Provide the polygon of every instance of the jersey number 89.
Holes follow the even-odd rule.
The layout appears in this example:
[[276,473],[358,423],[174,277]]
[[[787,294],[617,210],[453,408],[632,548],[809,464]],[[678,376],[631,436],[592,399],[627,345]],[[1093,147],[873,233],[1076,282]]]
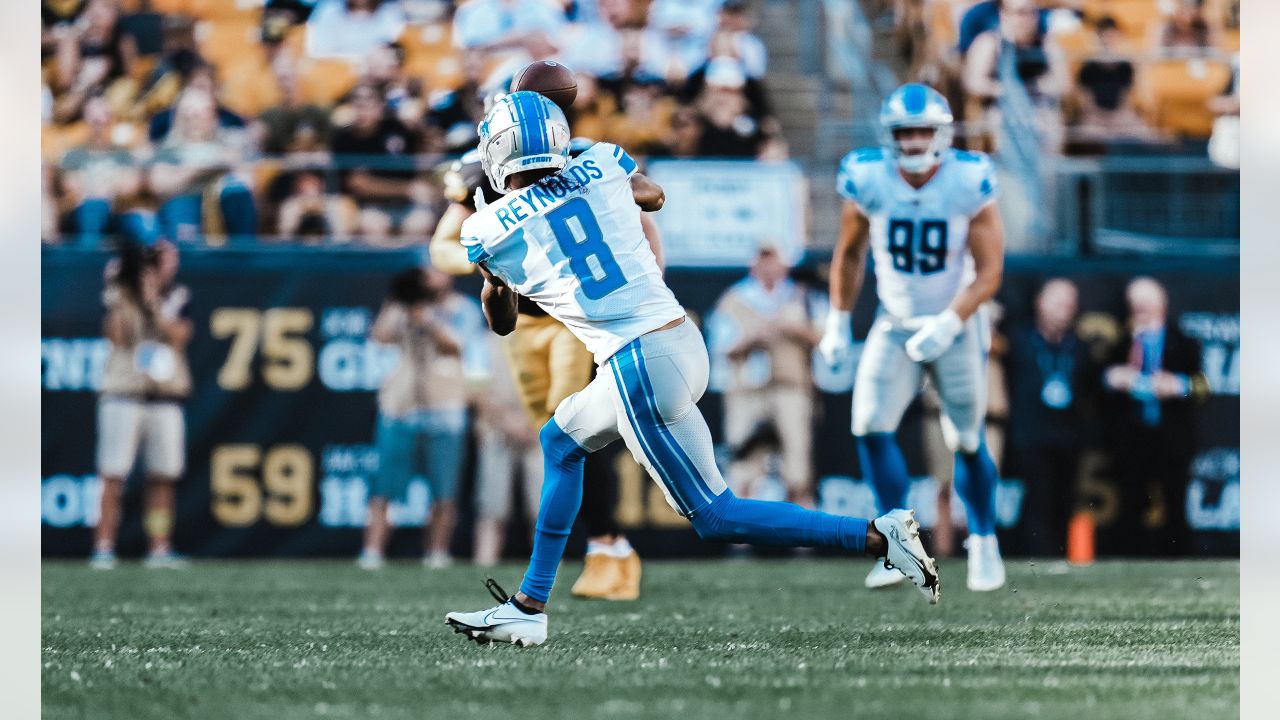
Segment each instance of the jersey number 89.
[[[589,299],[598,300],[626,284],[626,280],[608,245],[604,241],[604,235],[586,199],[580,197],[569,200],[545,216],[561,250],[568,259],[571,270],[579,280],[583,294]],[[583,235],[581,242],[568,222],[572,219],[576,219]],[[589,260],[594,257],[600,272],[598,276]]]
[[900,272],[911,273],[918,272],[923,275],[933,274],[944,269],[946,264],[948,243],[948,223],[940,220],[923,220],[918,226],[911,220],[892,219],[888,225],[888,250],[892,257],[894,268]]

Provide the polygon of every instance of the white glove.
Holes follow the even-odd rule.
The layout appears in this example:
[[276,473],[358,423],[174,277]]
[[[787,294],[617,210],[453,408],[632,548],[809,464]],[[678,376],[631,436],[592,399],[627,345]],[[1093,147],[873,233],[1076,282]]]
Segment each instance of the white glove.
[[833,367],[848,359],[852,345],[851,312],[830,308],[826,318],[826,328],[817,348],[820,355],[827,364]]
[[964,323],[953,310],[948,309],[939,314],[910,318],[902,323],[905,328],[915,332],[905,345],[906,352],[913,361],[921,363],[932,362],[942,355],[952,344],[963,329]]
[[487,202],[483,188],[477,185],[473,199],[477,212],[487,207]]

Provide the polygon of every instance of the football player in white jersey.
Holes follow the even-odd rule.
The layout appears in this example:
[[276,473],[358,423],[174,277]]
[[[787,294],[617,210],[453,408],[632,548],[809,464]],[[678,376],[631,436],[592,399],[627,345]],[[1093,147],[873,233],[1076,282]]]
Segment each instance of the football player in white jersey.
[[486,279],[481,299],[491,327],[501,335],[513,330],[518,296],[532,300],[572,330],[594,354],[600,372],[586,388],[565,399],[539,433],[546,469],[530,564],[517,594],[509,597],[490,580],[490,589],[501,604],[479,612],[450,612],[445,619],[457,631],[477,641],[537,645],[547,639],[545,606],[581,499],[585,456],[620,438],[661,487],[670,505],[689,520],[702,539],[742,543],[838,547],[882,558],[913,581],[931,603],[939,599],[936,567],[921,543],[913,513],[899,508],[872,521],[817,512],[791,504],[737,498],[727,487],[715,463],[711,435],[696,405],[708,385],[708,359],[704,339],[666,285],[640,224],[640,210],[656,211],[665,199],[660,187],[636,173],[636,162],[619,146],[600,142],[571,160],[568,154],[570,131],[562,111],[540,94],[524,91],[499,99],[480,125],[480,153],[489,182],[504,196],[464,221],[462,242]]
[[[837,191],[845,198],[831,274],[831,306],[819,351],[831,364],[845,359],[852,344],[850,317],[863,277],[868,249],[873,259],[879,308],[859,361],[854,385],[852,426],[861,467],[873,486],[880,512],[906,506],[909,483],[905,462],[893,435],[927,373],[941,397],[943,435],[956,457],[954,484],[966,507],[969,525],[967,586],[974,591],[992,591],[1004,585],[1005,574],[994,531],[996,469],[984,443],[986,356],[989,344],[989,325],[982,308],[1001,286],[1003,268],[1003,227],[996,204],[997,186],[993,165],[986,155],[952,149],[953,119],[947,100],[927,85],[907,84],[891,94],[882,107],[883,146],[854,150],[841,161]],[[901,579],[877,566],[865,579],[869,588],[894,584]]]

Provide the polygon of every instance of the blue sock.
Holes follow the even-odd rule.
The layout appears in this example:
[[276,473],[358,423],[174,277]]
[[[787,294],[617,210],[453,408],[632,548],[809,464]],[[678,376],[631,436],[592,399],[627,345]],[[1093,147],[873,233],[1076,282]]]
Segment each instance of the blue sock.
[[710,503],[695,511],[690,519],[701,539],[741,543],[813,547],[839,547],[860,553],[864,551],[868,522],[864,519],[840,516],[807,509],[791,503],[753,500],[736,497],[730,490],[725,490]]
[[530,563],[519,590],[534,600],[547,602],[574,522],[581,506],[585,460],[588,453],[556,424],[554,417],[543,426],[539,436],[544,456],[544,477]]
[[995,494],[998,478],[998,473],[984,441],[974,453],[957,452],[954,473],[954,485],[957,493],[965,504],[970,535],[992,535],[995,531]]
[[910,481],[904,457],[892,433],[869,433],[862,436],[855,436],[859,460],[864,475],[872,485],[876,498],[878,512],[884,514],[894,509],[907,507],[907,497],[910,485]]

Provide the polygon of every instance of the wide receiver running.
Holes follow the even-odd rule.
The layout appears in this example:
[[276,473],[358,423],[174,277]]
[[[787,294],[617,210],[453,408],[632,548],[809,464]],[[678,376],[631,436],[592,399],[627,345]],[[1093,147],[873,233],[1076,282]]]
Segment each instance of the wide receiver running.
[[[951,149],[953,118],[946,99],[926,85],[908,84],[893,92],[880,111],[885,146],[854,150],[841,161],[837,190],[846,199],[831,274],[831,306],[819,351],[832,364],[847,358],[852,342],[850,317],[863,277],[868,247],[874,260],[879,309],[859,361],[853,393],[852,427],[863,472],[872,482],[880,513],[906,506],[909,481],[905,461],[893,435],[927,373],[941,397],[943,437],[955,455],[954,486],[966,507],[969,527],[967,588],[976,591],[993,591],[1005,583],[1005,573],[994,532],[997,471],[983,440],[986,400],[986,356],[989,344],[989,323],[981,309],[1001,286],[1003,266],[1003,227],[995,201],[997,188],[993,165],[986,155]],[[902,577],[876,566],[866,578],[868,588],[897,584]]]
[[665,283],[640,226],[640,210],[659,210],[665,198],[660,187],[637,173],[635,161],[619,146],[600,142],[570,161],[570,132],[564,114],[546,98],[527,90],[500,98],[480,125],[480,154],[490,183],[505,196],[465,220],[461,240],[486,279],[481,299],[491,327],[501,335],[514,329],[518,296],[527,297],[569,327],[592,352],[601,370],[586,388],[564,400],[539,434],[545,458],[545,474],[531,561],[518,592],[511,598],[490,582],[499,606],[476,612],[450,612],[445,619],[456,630],[477,641],[538,645],[547,639],[546,603],[581,499],[585,457],[619,438],[662,488],[670,505],[691,522],[701,539],[745,543],[839,547],[883,558],[913,581],[931,603],[938,600],[938,571],[918,538],[918,525],[911,510],[897,509],[871,521],[816,512],[792,504],[736,498],[716,468],[710,431],[695,404],[707,387],[708,359],[703,338]]
[[[516,328],[503,343],[522,404],[538,428],[546,423],[562,400],[585,387],[596,374],[592,355],[570,330],[531,301],[520,298]],[[611,456],[591,455],[586,462],[581,516],[588,535],[582,574],[570,589],[575,597],[614,600],[636,600],[640,595],[642,563],[614,518],[617,480],[611,468]],[[491,203],[502,197],[490,187],[482,167],[478,150],[473,150],[452,164],[444,175],[446,194],[452,202],[437,227],[430,244],[432,264],[456,275],[475,272],[460,241],[462,222],[476,212],[475,197]],[[526,90],[538,91],[567,113],[576,95],[576,78],[570,68],[550,60],[531,63],[509,80],[498,82],[485,99],[486,108],[511,91]],[[646,212],[642,217],[645,234],[661,266],[661,240],[656,226]],[[578,139],[571,141],[571,157],[587,149],[591,142]]]

